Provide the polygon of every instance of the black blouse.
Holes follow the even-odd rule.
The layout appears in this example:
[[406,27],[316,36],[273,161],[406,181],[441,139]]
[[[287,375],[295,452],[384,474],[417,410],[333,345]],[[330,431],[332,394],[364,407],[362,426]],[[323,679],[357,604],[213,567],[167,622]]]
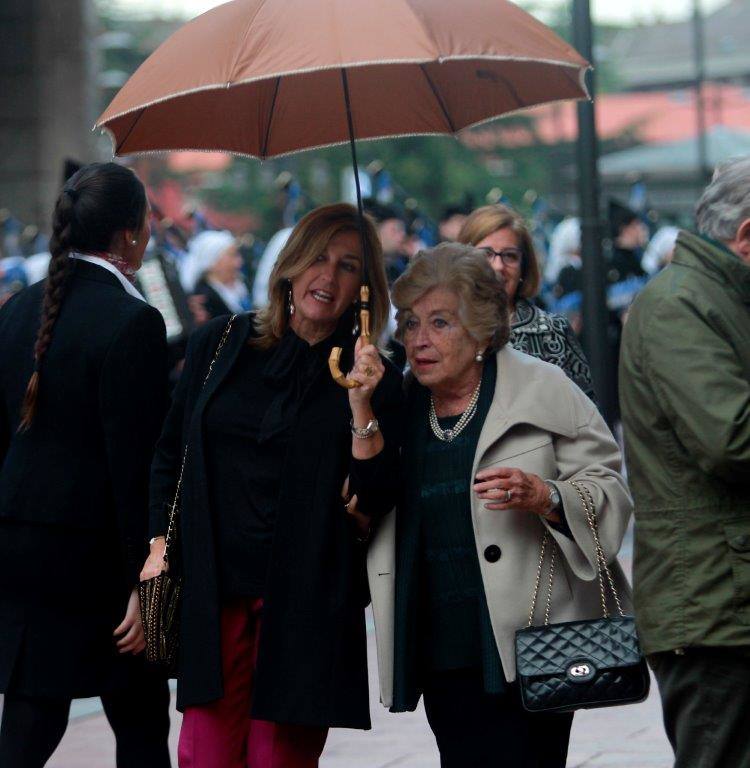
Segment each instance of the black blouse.
[[[332,336],[312,347],[289,329],[277,347],[262,354],[247,345],[241,350],[234,366],[207,407],[205,415],[205,446],[210,504],[214,518],[220,590],[226,596],[262,596],[264,592],[288,445],[293,433],[298,410],[306,389],[319,371],[327,365],[327,359],[334,341]],[[368,461],[352,460],[351,481],[353,489],[359,484],[363,475],[378,464],[378,456]]]

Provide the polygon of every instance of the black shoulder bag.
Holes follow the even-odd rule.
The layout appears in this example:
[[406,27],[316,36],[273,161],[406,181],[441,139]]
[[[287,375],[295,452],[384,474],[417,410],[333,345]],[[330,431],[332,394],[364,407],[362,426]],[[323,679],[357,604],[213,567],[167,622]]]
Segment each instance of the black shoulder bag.
[[[640,702],[648,696],[650,682],[649,672],[640,648],[633,617],[624,614],[598,535],[593,498],[584,484],[571,481],[581,499],[596,546],[598,576],[603,618],[550,624],[549,619],[556,550],[548,530],[543,538],[528,626],[516,632],[516,668],[523,706],[529,712],[562,712]],[[546,548],[549,541],[552,549],[544,626],[532,627],[539,592]],[[606,585],[608,585],[615,602],[619,616],[611,616],[607,606]]]

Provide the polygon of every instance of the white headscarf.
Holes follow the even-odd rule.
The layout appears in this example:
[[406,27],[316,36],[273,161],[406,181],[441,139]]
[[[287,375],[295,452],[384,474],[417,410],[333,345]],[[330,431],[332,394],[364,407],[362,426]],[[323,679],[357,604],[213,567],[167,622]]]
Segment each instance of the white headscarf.
[[276,232],[268,243],[258,265],[253,286],[253,306],[259,308],[267,306],[269,302],[269,297],[268,293],[270,276],[274,266],[281,251],[286,244],[294,228],[289,227]]
[[674,248],[679,231],[678,227],[670,226],[663,226],[654,234],[650,241],[642,258],[641,266],[648,274],[652,275],[659,271],[665,264],[666,257]]
[[180,280],[185,291],[189,293],[193,291],[200,278],[215,265],[222,253],[236,242],[235,237],[228,231],[207,230],[198,234],[189,244],[187,255],[180,265]]
[[558,224],[552,234],[550,241],[549,255],[545,267],[545,278],[548,283],[555,283],[562,269],[569,265],[580,266],[581,260],[580,256],[581,244],[581,231],[579,219],[575,218],[567,218]]

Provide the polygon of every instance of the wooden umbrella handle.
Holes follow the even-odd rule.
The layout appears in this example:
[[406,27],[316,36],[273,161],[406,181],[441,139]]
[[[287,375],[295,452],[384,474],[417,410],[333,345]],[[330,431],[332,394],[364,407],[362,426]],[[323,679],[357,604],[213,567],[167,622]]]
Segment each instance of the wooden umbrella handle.
[[[361,386],[360,382],[347,378],[340,368],[340,360],[343,349],[340,347],[334,347],[331,351],[329,358],[329,367],[333,380],[342,387],[349,389],[356,388]],[[370,343],[370,329],[369,286],[363,284],[360,289],[360,327],[361,331],[360,338],[365,346]]]

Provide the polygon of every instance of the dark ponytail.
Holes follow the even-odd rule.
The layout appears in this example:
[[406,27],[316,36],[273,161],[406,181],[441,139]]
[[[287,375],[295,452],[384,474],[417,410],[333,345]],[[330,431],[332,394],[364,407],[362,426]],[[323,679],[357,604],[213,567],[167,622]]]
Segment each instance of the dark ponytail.
[[117,232],[125,230],[138,231],[142,227],[147,209],[146,195],[143,185],[131,171],[114,163],[96,163],[84,167],[71,177],[57,199],[53,215],[50,249],[51,257],[44,293],[41,321],[34,348],[34,370],[27,387],[22,406],[19,432],[27,430],[33,422],[36,410],[41,365],[50,344],[53,330],[65,298],[68,280],[73,268],[73,261],[68,257],[72,250],[87,253],[108,251]]

